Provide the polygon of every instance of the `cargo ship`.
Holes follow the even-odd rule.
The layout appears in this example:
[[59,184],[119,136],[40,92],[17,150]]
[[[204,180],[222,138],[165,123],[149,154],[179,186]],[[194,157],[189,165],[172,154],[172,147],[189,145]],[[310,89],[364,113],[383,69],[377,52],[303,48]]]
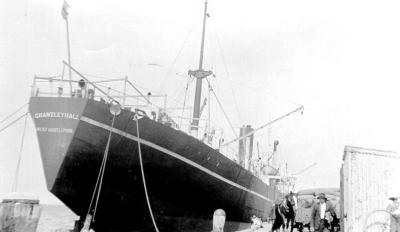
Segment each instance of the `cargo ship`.
[[[80,217],[80,227],[88,225],[97,232],[159,231],[210,231],[212,227],[212,214],[217,209],[223,209],[226,213],[226,231],[233,231],[239,228],[242,223],[249,223],[252,216],[256,216],[264,220],[268,219],[274,201],[282,194],[275,182],[263,180],[260,174],[254,173],[244,161],[228,158],[239,154],[225,154],[222,148],[223,142],[210,128],[202,131],[200,127],[201,96],[202,82],[213,73],[203,69],[204,36],[207,16],[207,1],[205,4],[199,69],[187,73],[196,80],[196,90],[192,117],[190,121],[190,132],[183,130],[165,110],[152,104],[150,94],[144,95],[125,77],[124,85],[132,86],[138,91],[140,99],[146,103],[141,107],[126,104],[128,95],[125,91],[119,96],[114,95],[86,77],[64,60],[63,77],[49,78],[35,77],[29,105],[29,111],[35,125],[48,190]],[[242,130],[239,146],[239,150],[252,145],[252,136],[246,136],[246,130]],[[45,84],[52,85],[67,82],[67,88],[62,84],[55,88],[39,87]],[[64,78],[64,69],[70,72],[69,79]],[[71,71],[77,79],[71,79]]]

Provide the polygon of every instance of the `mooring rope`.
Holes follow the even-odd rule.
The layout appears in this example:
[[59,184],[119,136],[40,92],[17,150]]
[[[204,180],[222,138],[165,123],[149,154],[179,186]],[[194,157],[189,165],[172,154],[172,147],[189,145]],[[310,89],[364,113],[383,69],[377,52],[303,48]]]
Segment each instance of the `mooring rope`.
[[[101,190],[103,181],[104,173],[108,155],[112,132],[114,126],[115,116],[114,114],[112,121],[111,130],[110,128],[106,147],[104,153],[102,162],[97,179],[90,203],[87,213],[84,226],[81,231],[87,231],[90,227],[90,222],[93,221],[94,223]],[[140,141],[139,124],[137,116],[136,114],[134,118],[136,122],[136,128],[138,140],[137,139],[140,165],[141,170],[142,178],[145,194],[147,204],[154,227],[157,232],[159,232],[152,210],[148,194],[143,165],[141,146]],[[95,206],[93,215],[90,214],[95,196],[96,196],[96,200],[94,204]]]
[[[110,130],[106,147],[104,154],[103,161],[103,168],[100,179],[98,192],[96,200],[94,212],[93,217],[93,222],[95,219],[95,217],[97,209],[99,199],[103,182],[103,179],[106,165],[109,151],[109,147],[111,139],[112,131],[113,130]],[[113,115],[112,123],[111,128],[113,128],[115,119],[115,115]]]
[[96,196],[95,207],[92,219],[91,221],[95,222],[95,217],[99,200],[101,190],[103,181],[104,174],[106,163],[108,156],[110,141],[111,141],[112,129],[114,125],[115,119],[115,115],[113,115],[112,123],[109,132],[108,138],[105,150],[103,155],[103,159],[101,165],[94,190],[92,196],[86,217],[87,217],[91,214],[90,213],[95,196]]
[[27,120],[27,114],[26,112],[25,116],[23,132],[20,146],[18,160],[16,170],[12,187],[12,192],[15,192],[17,190],[18,184],[19,173],[21,160],[22,156],[22,152],[24,141],[25,134],[26,130]]
[[157,225],[155,221],[151,206],[148,194],[147,189],[146,183],[144,170],[143,165],[142,157],[140,140],[139,127],[139,122],[137,116],[138,115],[135,115],[136,127],[137,136],[138,140],[137,141],[138,145],[138,149],[140,165],[141,170],[142,178],[147,204],[150,214],[156,232],[159,232]]

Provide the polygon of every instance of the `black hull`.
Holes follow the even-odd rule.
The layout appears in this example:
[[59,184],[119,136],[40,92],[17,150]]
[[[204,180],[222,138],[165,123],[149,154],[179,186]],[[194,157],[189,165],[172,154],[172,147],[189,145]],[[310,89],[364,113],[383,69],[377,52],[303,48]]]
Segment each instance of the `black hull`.
[[[269,186],[237,164],[198,140],[184,133],[145,117],[138,120],[139,124],[143,165],[150,203],[158,225],[161,231],[210,231],[212,215],[215,209],[222,208],[227,212],[227,226],[235,227],[241,222],[249,222],[252,215],[266,219],[269,215],[274,199],[280,194],[273,186]],[[49,190],[83,219],[87,213],[103,157],[112,118],[107,104],[86,99],[36,98],[31,98],[30,109],[33,116],[43,112],[62,112],[73,108],[79,116],[79,120],[68,118],[34,117],[36,127],[45,127],[49,120],[59,128],[73,128],[73,134],[47,132],[42,129],[37,132]],[[93,229],[98,232],[119,231],[154,231],[146,201],[139,161],[136,128],[133,112],[123,110],[116,118],[110,144],[110,148]],[[62,147],[57,143],[61,140],[64,142]]]

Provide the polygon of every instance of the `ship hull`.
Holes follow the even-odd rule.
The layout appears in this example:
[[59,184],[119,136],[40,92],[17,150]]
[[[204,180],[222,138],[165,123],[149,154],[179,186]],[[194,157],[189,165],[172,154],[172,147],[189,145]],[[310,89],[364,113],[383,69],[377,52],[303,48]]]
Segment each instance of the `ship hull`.
[[[111,127],[112,117],[108,104],[86,99],[45,98],[32,97],[30,104],[30,111],[36,126],[46,179],[48,189],[84,220],[89,211],[95,218],[93,227],[96,232],[121,231],[154,231],[144,188],[146,183],[149,202],[157,225],[161,231],[209,231],[212,227],[211,221],[213,212],[220,208],[226,210],[228,231],[237,229],[244,222],[250,222],[250,216],[255,215],[263,219],[267,218],[275,198],[279,196],[279,192],[272,186],[267,185],[242,167],[200,141],[182,132],[145,117],[134,120],[135,113],[123,110],[121,114],[115,117],[115,124]],[[94,191],[110,130],[112,131],[108,156],[98,202],[94,201],[93,206],[97,205],[96,211],[90,210],[89,207]],[[140,144],[145,183],[143,179],[139,156],[138,140]],[[50,130],[45,128],[59,128]],[[140,132],[138,137],[137,126]],[[62,146],[58,142],[63,141]]]

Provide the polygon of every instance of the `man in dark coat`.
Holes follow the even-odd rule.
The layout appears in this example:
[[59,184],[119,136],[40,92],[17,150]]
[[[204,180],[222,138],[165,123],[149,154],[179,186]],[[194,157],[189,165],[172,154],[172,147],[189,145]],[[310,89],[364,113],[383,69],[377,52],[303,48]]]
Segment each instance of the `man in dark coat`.
[[283,200],[282,198],[278,198],[275,202],[271,211],[270,216],[270,217],[274,222],[272,226],[272,231],[280,231],[280,228],[283,228],[284,222],[284,216],[282,212],[282,207]]
[[329,228],[329,224],[328,221],[329,215],[326,214],[329,212],[333,219],[337,219],[336,214],[334,208],[331,202],[328,201],[324,193],[321,193],[318,197],[319,201],[312,206],[311,215],[310,230],[311,232],[315,231],[322,232]]

